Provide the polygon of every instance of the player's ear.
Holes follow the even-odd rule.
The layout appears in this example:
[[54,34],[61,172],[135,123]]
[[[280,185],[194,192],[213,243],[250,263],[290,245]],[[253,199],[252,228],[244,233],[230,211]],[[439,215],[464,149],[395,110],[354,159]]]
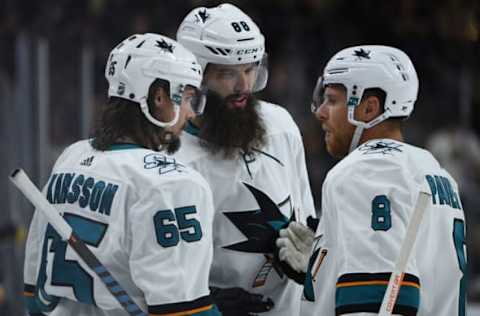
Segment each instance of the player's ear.
[[162,87],[157,87],[157,88],[153,93],[153,103],[154,108],[158,110],[164,108],[166,105],[166,103],[168,100],[169,99],[167,94],[164,88]]
[[150,100],[151,114],[158,120],[164,122],[170,121],[175,117],[174,107],[172,102],[169,96],[169,94],[165,88],[160,86],[155,89],[151,94]]
[[380,115],[382,110],[381,107],[379,98],[375,96],[369,96],[364,100],[362,102],[362,106],[360,107],[361,111],[360,115],[362,119],[362,121],[368,122],[377,117]]

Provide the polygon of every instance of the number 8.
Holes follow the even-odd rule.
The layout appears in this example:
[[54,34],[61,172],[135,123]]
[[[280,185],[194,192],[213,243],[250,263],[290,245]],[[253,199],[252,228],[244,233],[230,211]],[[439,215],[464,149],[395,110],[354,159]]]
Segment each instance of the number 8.
[[232,22],[231,24],[233,28],[236,32],[241,32],[242,30],[240,26],[237,22]]
[[388,198],[384,195],[378,195],[373,199],[372,204],[372,215],[371,226],[375,231],[379,230],[386,231],[391,228],[391,221],[390,202]]
[[245,31],[249,31],[250,29],[248,25],[245,21],[241,21],[240,23],[243,28]]

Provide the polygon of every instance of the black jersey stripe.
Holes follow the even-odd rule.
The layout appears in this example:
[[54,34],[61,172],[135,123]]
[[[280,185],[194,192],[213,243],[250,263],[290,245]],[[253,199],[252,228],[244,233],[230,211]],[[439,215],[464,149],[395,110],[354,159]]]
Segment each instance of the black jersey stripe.
[[200,308],[209,306],[213,304],[213,302],[210,296],[211,295],[207,295],[191,301],[159,305],[148,305],[148,312],[151,314],[162,314],[175,313],[192,310]]

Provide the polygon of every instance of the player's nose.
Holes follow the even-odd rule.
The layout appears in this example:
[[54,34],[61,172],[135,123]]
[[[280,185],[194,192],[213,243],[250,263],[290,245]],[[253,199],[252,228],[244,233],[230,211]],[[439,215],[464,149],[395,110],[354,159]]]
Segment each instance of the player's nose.
[[317,119],[318,120],[322,122],[326,121],[328,118],[328,108],[324,101],[317,109],[314,114]]
[[245,93],[249,92],[249,83],[247,75],[244,73],[242,72],[238,75],[237,80],[235,86],[235,92],[238,93]]

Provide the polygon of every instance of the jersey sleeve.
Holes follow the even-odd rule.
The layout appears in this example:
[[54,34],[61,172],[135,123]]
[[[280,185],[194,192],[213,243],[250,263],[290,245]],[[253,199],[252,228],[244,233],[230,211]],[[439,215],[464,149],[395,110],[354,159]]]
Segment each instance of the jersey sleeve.
[[[46,229],[48,225],[48,220],[42,212],[36,209],[31,220],[28,233],[25,247],[24,270],[24,289],[23,293],[25,305],[30,316],[31,315],[44,315],[43,312],[48,312],[55,308],[58,303],[59,299],[58,297],[47,295],[40,284],[44,280],[39,280],[39,274],[41,263],[42,252]],[[46,191],[46,188],[43,189],[43,195]]]
[[36,210],[30,224],[25,250],[24,273],[24,289],[23,294],[26,307],[30,315],[41,314],[41,308],[35,299],[37,278],[40,258],[41,240],[41,214]]
[[164,183],[145,188],[142,197],[130,208],[128,217],[129,233],[129,259],[132,278],[138,287],[143,291],[148,307],[148,311],[150,315],[178,314],[195,315],[200,312],[204,315],[214,315],[216,310],[209,295],[208,278],[213,252],[212,236],[213,206],[212,194],[205,181],[197,181],[184,177],[183,179]]
[[[329,225],[334,224],[330,231],[334,235],[338,267],[336,279],[335,304],[337,315],[356,313],[377,314],[379,309],[392,271],[401,247],[419,190],[400,164],[391,159],[380,157],[356,161],[330,177],[325,183],[323,205],[324,211],[329,213]],[[415,259],[411,256],[393,314],[408,315],[416,315],[420,298],[420,282]]]
[[[48,220],[44,214],[39,210],[35,209],[29,228],[25,249],[24,272],[24,280],[25,286],[24,293],[27,298],[31,296],[34,292],[35,286],[37,279],[41,257],[41,252],[45,231],[48,224]],[[66,152],[74,145],[71,145],[65,149],[57,159],[53,168],[53,171],[57,165],[59,165],[66,155]],[[42,190],[42,194],[46,195],[49,179]]]

